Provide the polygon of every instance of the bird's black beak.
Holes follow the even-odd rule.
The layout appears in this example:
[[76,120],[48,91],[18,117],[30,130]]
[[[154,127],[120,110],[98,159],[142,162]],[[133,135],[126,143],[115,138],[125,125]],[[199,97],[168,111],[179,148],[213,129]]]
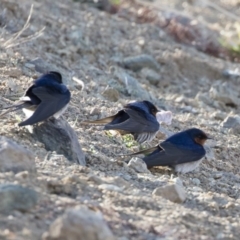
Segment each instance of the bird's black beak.
[[213,137],[208,135],[206,139],[213,139]]

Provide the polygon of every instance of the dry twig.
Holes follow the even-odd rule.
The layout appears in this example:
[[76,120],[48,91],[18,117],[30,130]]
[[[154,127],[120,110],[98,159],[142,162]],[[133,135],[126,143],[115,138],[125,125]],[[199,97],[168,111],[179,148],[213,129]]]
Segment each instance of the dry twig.
[[24,31],[28,29],[30,25],[29,23],[32,16],[33,10],[33,5],[32,3],[30,10],[27,20],[22,29],[18,32],[14,34],[13,35],[12,37],[2,44],[3,48],[7,49],[13,47],[17,46],[23,43],[30,41],[39,37],[40,36],[41,36],[45,29],[45,27],[44,27],[40,30],[32,35],[29,36],[24,38],[20,38],[20,37]]

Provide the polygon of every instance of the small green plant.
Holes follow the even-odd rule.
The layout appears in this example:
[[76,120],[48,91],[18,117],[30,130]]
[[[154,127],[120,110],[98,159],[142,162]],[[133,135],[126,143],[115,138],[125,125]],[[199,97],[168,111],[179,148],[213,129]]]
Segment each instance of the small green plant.
[[219,40],[220,44],[226,49],[228,50],[231,55],[240,56],[240,25],[237,21],[236,23],[232,25],[232,30],[228,31],[229,32],[224,32],[223,31],[222,36]]
[[120,5],[121,1],[119,0],[109,0],[110,4],[115,5]]
[[89,151],[94,154],[97,154],[99,152],[95,149],[94,145],[90,145],[89,147]]
[[140,145],[139,147],[139,151],[140,151],[144,150],[148,148],[148,146],[144,145]]
[[113,138],[113,136],[110,131],[105,131],[105,133],[109,138]]
[[132,135],[128,134],[123,136],[123,141],[127,148],[131,148],[138,145],[137,144],[137,143],[134,139]]
[[21,122],[22,121],[19,115],[15,115],[15,117],[17,121],[17,122]]

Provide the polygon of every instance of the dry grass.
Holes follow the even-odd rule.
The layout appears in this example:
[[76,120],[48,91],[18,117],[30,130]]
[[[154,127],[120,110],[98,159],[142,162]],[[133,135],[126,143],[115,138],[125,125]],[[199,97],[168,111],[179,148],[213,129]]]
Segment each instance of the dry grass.
[[2,42],[3,40],[5,41],[1,43],[2,48],[7,49],[18,46],[22,44],[33,40],[36,39],[42,35],[45,29],[45,27],[44,27],[32,35],[25,37],[21,37],[22,34],[28,29],[30,25],[30,21],[32,16],[33,10],[33,4],[32,4],[30,9],[28,17],[22,29],[16,33],[11,36],[10,37],[8,40],[5,40],[5,36],[4,35],[6,34],[5,29],[5,27],[2,28],[1,37]]

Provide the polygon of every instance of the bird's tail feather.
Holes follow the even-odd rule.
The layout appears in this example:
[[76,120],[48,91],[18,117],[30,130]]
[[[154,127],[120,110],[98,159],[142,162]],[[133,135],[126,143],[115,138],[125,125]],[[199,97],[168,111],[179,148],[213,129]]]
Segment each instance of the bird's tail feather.
[[124,154],[118,156],[133,156],[141,154],[147,154],[151,153],[159,148],[159,146],[156,146],[154,147],[140,151],[134,153],[128,154]]
[[0,114],[0,117],[5,115],[6,114],[10,112],[13,112],[23,108],[27,106],[28,106],[30,105],[25,102],[21,103],[23,102],[16,104],[3,108],[5,109],[9,109],[8,110]]
[[101,125],[110,123],[113,119],[113,116],[109,116],[111,117],[108,117],[101,119],[90,121],[82,121],[81,124],[85,124],[83,125],[90,124]]

